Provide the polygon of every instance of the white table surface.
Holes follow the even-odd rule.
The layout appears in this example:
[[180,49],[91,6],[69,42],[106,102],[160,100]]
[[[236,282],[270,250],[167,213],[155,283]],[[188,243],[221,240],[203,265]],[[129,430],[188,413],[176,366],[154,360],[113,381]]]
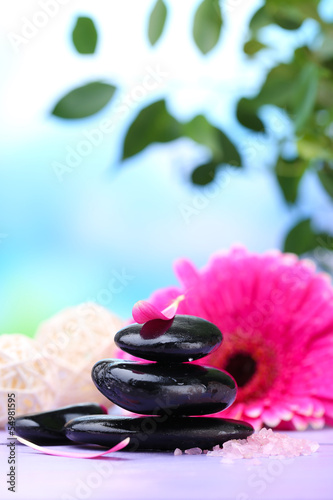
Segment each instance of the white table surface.
[[[31,500],[107,499],[112,500],[216,500],[220,499],[247,500],[263,499],[268,500],[333,500],[333,429],[325,429],[321,431],[289,432],[293,437],[310,439],[320,443],[320,448],[314,455],[282,460],[272,459],[260,459],[261,464],[256,466],[252,459],[235,461],[231,464],[223,464],[220,457],[208,457],[204,455],[191,456],[187,455],[175,456],[171,453],[152,452],[120,452],[98,459],[72,459],[45,455],[23,445],[17,444],[16,449],[17,466],[16,471],[16,493],[7,490],[6,480],[8,452],[6,444],[7,435],[3,430],[0,434],[0,499]],[[78,450],[78,447],[66,447],[67,450]],[[80,445],[80,451],[89,449]]]

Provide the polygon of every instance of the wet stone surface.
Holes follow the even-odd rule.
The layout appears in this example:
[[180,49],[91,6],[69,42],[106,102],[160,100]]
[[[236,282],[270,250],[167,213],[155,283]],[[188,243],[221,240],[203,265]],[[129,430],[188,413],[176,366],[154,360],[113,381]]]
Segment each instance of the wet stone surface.
[[222,341],[222,334],[218,328],[213,324],[203,319],[194,316],[178,315],[172,320],[167,321],[159,320],[152,320],[142,325],[138,324],[133,324],[126,327],[118,332],[115,337],[115,341],[119,348],[132,355],[143,359],[161,362],[180,362],[199,359],[215,351],[220,345]]
[[157,363],[144,363],[132,361],[110,360],[101,360],[93,366],[92,377],[97,387],[106,397],[119,406],[135,413],[150,415],[163,414],[170,410],[173,415],[202,415],[219,412],[231,405],[235,398],[237,389],[234,380],[226,373],[216,369],[187,363],[165,365]]
[[106,409],[98,404],[94,403],[83,403],[78,405],[68,406],[52,411],[45,412],[22,416],[15,419],[15,433],[19,436],[32,442],[39,445],[55,445],[68,444],[68,441],[63,430],[64,425],[70,420],[77,417],[91,415],[106,414]]
[[104,415],[98,416],[79,417],[69,422],[65,427],[66,436],[75,442],[97,444],[108,447],[112,447],[126,437],[130,437],[130,442],[125,451],[148,450],[172,450],[176,448],[185,449],[196,447],[204,449],[209,449],[216,445],[220,445],[231,439],[245,439],[253,433],[252,425],[240,421],[217,418],[203,417],[168,417],[164,416],[156,417],[116,417]]

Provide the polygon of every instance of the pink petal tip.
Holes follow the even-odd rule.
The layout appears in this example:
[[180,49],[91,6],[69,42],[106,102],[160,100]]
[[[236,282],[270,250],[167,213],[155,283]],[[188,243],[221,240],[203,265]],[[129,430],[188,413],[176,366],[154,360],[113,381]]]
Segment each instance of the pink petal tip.
[[97,458],[102,456],[122,449],[129,444],[130,438],[125,439],[110,449],[106,451],[96,453],[81,454],[83,453],[68,452],[51,450],[35,444],[29,441],[18,436],[14,436],[19,442],[45,454],[69,458]]
[[179,303],[186,297],[183,295],[179,295],[176,299],[172,301],[170,305],[162,311],[161,311],[147,301],[141,300],[139,301],[133,306],[132,313],[133,318],[136,323],[143,324],[151,320],[159,319],[164,320],[168,320],[173,319],[177,311]]

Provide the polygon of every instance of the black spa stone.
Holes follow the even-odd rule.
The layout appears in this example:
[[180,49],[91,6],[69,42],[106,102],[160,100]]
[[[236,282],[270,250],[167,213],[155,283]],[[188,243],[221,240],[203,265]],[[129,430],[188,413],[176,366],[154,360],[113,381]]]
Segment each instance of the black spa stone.
[[56,410],[22,416],[15,419],[15,433],[19,436],[32,442],[39,445],[55,445],[68,444],[69,441],[66,437],[63,428],[66,423],[74,418],[84,416],[105,414],[107,409],[95,403],[84,403],[76,405],[64,407]]
[[167,413],[174,415],[201,415],[219,412],[231,405],[236,396],[236,385],[233,379],[226,373],[214,368],[210,368],[188,363],[166,365],[157,363],[145,363],[112,359],[105,359],[95,364],[92,370],[92,378],[98,389],[110,400],[119,406],[135,413],[150,415],[159,415]]
[[168,418],[164,416],[156,417],[114,417],[105,415],[98,416],[79,417],[67,423],[65,427],[66,436],[71,440],[81,443],[97,444],[108,447],[112,447],[127,437],[130,437],[130,444],[124,449],[128,451],[145,450],[149,449],[156,450],[172,450],[176,448],[185,449],[196,447],[203,449],[209,449],[216,445],[220,445],[231,439],[245,439],[253,433],[252,425],[240,421],[205,417],[174,417]]
[[118,332],[115,337],[115,341],[118,347],[132,355],[148,360],[163,362],[164,361],[180,362],[198,359],[203,357],[215,351],[220,345],[222,341],[222,335],[219,329],[213,324],[208,321],[197,317],[184,315],[176,315],[174,319],[168,321],[158,320],[153,320],[149,321],[143,325],[137,324],[129,325]]

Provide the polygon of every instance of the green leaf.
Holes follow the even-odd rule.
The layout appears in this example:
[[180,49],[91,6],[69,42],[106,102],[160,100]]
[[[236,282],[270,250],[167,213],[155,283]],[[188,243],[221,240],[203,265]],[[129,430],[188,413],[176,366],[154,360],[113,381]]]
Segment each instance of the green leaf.
[[166,104],[163,99],[152,104],[141,110],[129,128],[124,142],[122,159],[126,159],[140,152],[152,143],[159,142],[163,143],[171,141],[181,136],[181,127],[178,121],[169,114],[166,108]]
[[322,78],[319,80],[318,89],[318,94],[317,99],[316,106],[325,109],[333,109],[333,79],[331,78]]
[[321,232],[316,235],[317,237],[317,247],[319,247],[327,249],[331,251],[333,250],[333,235],[326,232]]
[[333,72],[333,57],[330,57],[326,59],[321,62],[324,67],[328,69],[332,72]]
[[293,106],[295,130],[296,134],[300,132],[309,118],[313,113],[316,100],[318,85],[318,69],[314,64],[310,63],[303,67],[303,68],[296,84],[295,95],[293,102]]
[[329,25],[325,25],[322,30],[321,35],[321,42],[319,47],[316,47],[316,53],[318,53],[320,61],[324,66],[326,65],[325,61],[327,61],[328,66],[330,70],[333,70],[332,66],[333,50],[333,27],[332,23]]
[[268,47],[264,44],[253,38],[254,39],[251,39],[247,42],[244,45],[243,49],[245,53],[249,56],[253,56],[261,50]]
[[85,17],[78,17],[77,21],[72,34],[72,39],[75,47],[77,51],[81,54],[93,54],[95,51],[97,43],[97,31],[95,27],[94,23],[91,18]]
[[274,19],[275,22],[285,29],[297,29],[297,27],[303,21],[308,18],[314,18],[312,19],[320,20],[318,13],[318,5],[321,0],[266,0],[266,7]]
[[285,108],[293,97],[294,95],[294,90],[295,80],[298,76],[299,73],[297,68],[290,64],[280,64],[272,69],[268,74],[266,80],[259,93],[254,99],[255,103],[259,106],[270,104]]
[[[220,146],[223,153],[223,155],[221,159],[221,163],[230,165],[234,167],[242,167],[242,161],[238,151],[232,141],[228,138],[226,134],[217,128],[216,136]],[[220,161],[217,156],[216,161]]]
[[287,235],[284,244],[284,252],[290,252],[299,255],[306,253],[313,250],[320,245],[318,240],[318,236],[313,231],[311,227],[311,223],[310,219],[306,219],[301,221],[292,228]]
[[272,24],[276,24],[282,28],[288,30],[294,30],[299,28],[304,20],[308,18],[312,18],[318,21],[320,20],[317,9],[319,0],[266,0],[264,5],[254,14],[250,22],[250,28],[254,35],[262,28]]
[[115,87],[109,84],[101,82],[92,82],[81,87],[79,87],[71,91],[61,99],[55,106],[52,112],[52,114],[58,117],[66,119],[81,119],[93,115],[105,107],[111,99],[116,89]]
[[157,0],[153,9],[150,15],[148,29],[148,37],[150,42],[152,46],[157,42],[161,35],[163,31],[167,15],[167,9],[165,3],[161,0]]
[[236,112],[237,118],[240,124],[249,129],[258,132],[264,132],[265,128],[263,123],[257,115],[256,110],[257,112],[255,101],[245,98],[241,98],[238,103]]
[[289,203],[293,204],[296,202],[298,191],[298,187],[301,179],[307,167],[308,163],[298,158],[290,161],[284,159],[279,157],[275,168],[276,176],[280,187],[284,196],[285,200]]
[[250,27],[251,32],[252,30],[254,34],[256,34],[258,30],[272,23],[272,19],[269,13],[266,5],[257,10],[251,19],[249,27]]
[[312,18],[322,24],[322,21],[319,16],[317,8],[320,0],[265,0],[264,5],[256,11],[251,20],[249,26],[253,37],[257,34],[260,29],[269,25],[275,24],[286,30],[295,30],[299,28],[305,19]]
[[327,137],[322,135],[318,136],[315,135],[305,134],[302,138],[298,140],[297,145],[298,152],[300,157],[307,160],[333,160],[333,141]]
[[182,131],[183,135],[193,140],[198,143],[203,145],[207,147],[211,150],[213,157],[217,159],[217,161],[222,161],[223,156],[223,152],[222,145],[220,140],[219,135],[220,130],[210,124],[206,118],[202,115],[198,115],[188,122],[183,124]]
[[153,143],[162,143],[171,141],[181,137],[186,137],[190,138],[196,142],[205,146],[210,150],[212,158],[207,164],[209,166],[202,165],[192,176],[193,182],[203,185],[213,180],[214,176],[208,177],[208,168],[215,170],[219,164],[227,164],[237,167],[241,167],[241,159],[237,149],[231,141],[221,130],[214,126],[202,115],[198,115],[188,122],[180,123],[167,112],[165,100],[161,100],[150,105],[141,111],[130,126],[127,132],[123,148],[123,160],[140,152]]
[[193,184],[202,186],[206,185],[210,183],[214,180],[216,172],[217,165],[213,162],[209,162],[195,168],[191,175],[191,180]]
[[218,0],[203,0],[200,4],[194,16],[193,33],[193,37],[196,44],[199,49],[203,54],[207,54],[217,43],[219,39],[222,25],[222,18],[220,6]]
[[[297,115],[300,126],[304,124],[308,117],[310,112],[314,105],[316,96],[317,74],[313,64],[308,62],[310,57],[307,47],[301,47],[295,51],[295,55],[293,61],[288,64],[280,64],[272,69],[268,74],[262,87],[257,96],[250,99],[241,99],[238,105],[237,113],[240,123],[249,128],[258,131],[263,129],[263,125],[258,116],[258,110],[261,106],[268,105],[274,105],[283,109],[292,115]],[[302,97],[309,99],[304,103],[299,97],[301,88]],[[307,68],[305,72],[305,65]]]
[[202,115],[198,115],[192,121],[183,124],[183,135],[192,139],[198,143],[208,147],[211,151],[213,160],[216,165],[220,163],[228,164],[237,167],[241,167],[241,158],[235,146],[225,134],[218,128],[214,126]]
[[281,9],[277,12],[272,15],[272,19],[274,22],[276,24],[282,28],[288,30],[295,30],[301,27],[302,21],[297,15],[294,17],[290,15],[289,15]]
[[333,168],[329,167],[326,163],[322,169],[318,171],[318,176],[322,185],[331,198],[333,198]]
[[295,90],[295,82],[298,76],[299,70],[290,64],[280,64],[272,69],[268,74],[262,87],[257,96],[250,98],[241,98],[238,103],[236,112],[238,120],[242,125],[256,132],[264,132],[265,128],[263,123],[258,116],[258,111],[260,107],[268,104],[277,106],[290,112],[294,98]]
[[307,219],[302,220],[293,227],[286,236],[284,244],[284,252],[289,252],[301,255],[312,251],[320,247],[331,251],[333,247],[333,236],[325,232],[314,232],[311,226],[311,221],[308,217]]
[[237,149],[231,141],[221,130],[214,126],[202,115],[198,115],[191,120],[183,125],[182,131],[183,135],[190,138],[196,142],[205,146],[211,151],[212,158],[210,161],[195,168],[191,175],[191,180],[194,184],[204,186],[214,181],[215,175],[220,164],[227,164],[236,167],[242,167],[241,159]]

